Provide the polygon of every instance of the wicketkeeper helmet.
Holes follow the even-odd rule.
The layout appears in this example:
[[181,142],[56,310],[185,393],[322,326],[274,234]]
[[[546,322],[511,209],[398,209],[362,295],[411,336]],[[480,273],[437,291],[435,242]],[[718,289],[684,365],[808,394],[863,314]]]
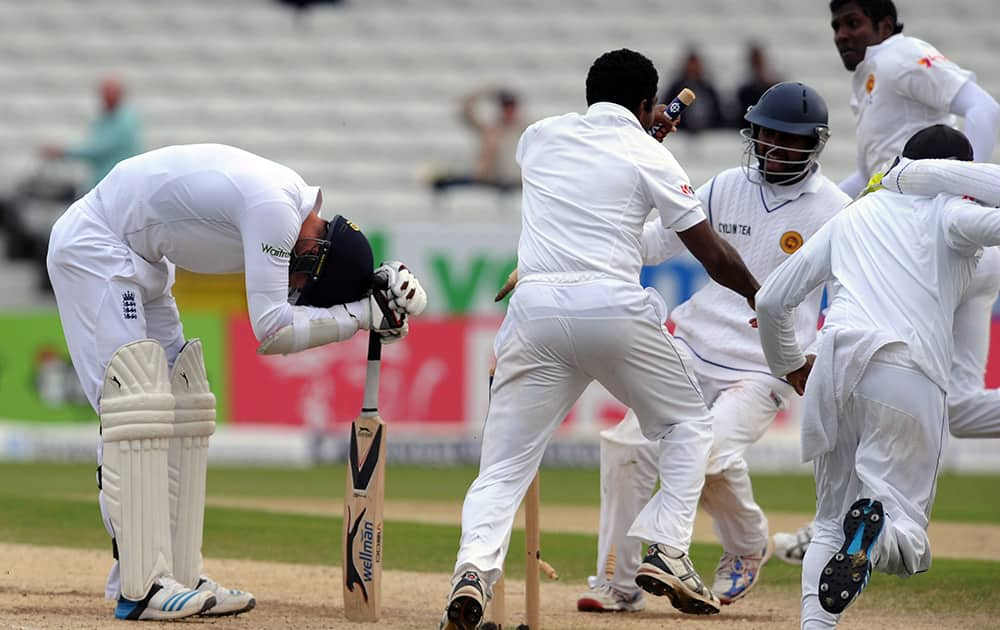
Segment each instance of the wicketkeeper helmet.
[[[749,108],[744,117],[751,127],[740,130],[746,144],[744,166],[765,174],[767,159],[800,168],[796,170],[782,170],[780,175],[797,176],[807,172],[817,160],[829,137],[828,110],[825,101],[816,90],[800,82],[782,82],[771,87],[760,97],[757,103]],[[785,133],[814,138],[816,143],[810,150],[772,144],[758,140],[758,131],[761,127]],[[776,149],[804,153],[804,158],[800,160],[780,160],[769,154]]]

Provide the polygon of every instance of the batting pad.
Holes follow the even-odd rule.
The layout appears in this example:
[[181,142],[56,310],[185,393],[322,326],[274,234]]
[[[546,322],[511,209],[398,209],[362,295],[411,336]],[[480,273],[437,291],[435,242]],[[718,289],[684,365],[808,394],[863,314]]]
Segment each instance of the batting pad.
[[115,352],[105,372],[102,394],[99,405],[103,451],[101,482],[107,511],[117,546],[123,597],[133,600],[143,600],[156,578],[170,574],[172,553],[169,526],[167,464],[168,442],[173,433],[174,403],[168,378],[168,367],[162,347],[154,340],[145,339],[124,345]]
[[216,400],[209,387],[200,340],[192,339],[182,349],[175,363],[171,378],[171,388],[175,399],[174,430],[169,447],[169,473],[170,521],[173,550],[173,574],[178,581],[190,588],[195,588],[202,572],[201,550],[203,531],[207,461],[209,437],[215,432]]

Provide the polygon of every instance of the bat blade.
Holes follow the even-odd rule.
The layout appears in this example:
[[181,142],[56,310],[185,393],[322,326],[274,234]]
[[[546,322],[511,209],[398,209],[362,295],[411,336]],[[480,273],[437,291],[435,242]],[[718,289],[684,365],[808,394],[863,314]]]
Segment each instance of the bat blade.
[[343,590],[345,617],[355,621],[377,621],[381,613],[382,544],[383,530],[385,435],[385,423],[378,415],[371,417],[360,417],[352,422],[348,472],[345,491],[343,531]]
[[364,400],[361,415],[352,422],[348,453],[348,470],[346,478],[342,543],[343,557],[343,571],[342,575],[344,610],[346,618],[353,621],[377,621],[381,614],[381,599],[384,490],[385,474],[386,427],[377,409],[380,352],[381,345],[376,333],[371,332]]

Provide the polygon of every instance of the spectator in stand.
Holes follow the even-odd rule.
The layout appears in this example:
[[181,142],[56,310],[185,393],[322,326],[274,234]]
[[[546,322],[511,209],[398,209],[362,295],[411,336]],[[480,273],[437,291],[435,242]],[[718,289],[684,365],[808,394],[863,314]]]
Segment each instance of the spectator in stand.
[[736,96],[737,100],[736,105],[738,109],[732,113],[732,119],[737,127],[743,126],[743,118],[751,106],[757,103],[762,95],[772,86],[781,81],[771,70],[769,62],[762,46],[755,42],[749,42],[747,50],[747,60],[749,75],[743,83],[738,87]]
[[82,142],[64,147],[49,145],[42,147],[42,156],[47,159],[74,159],[86,162],[91,172],[88,189],[96,186],[117,163],[141,152],[141,128],[138,116],[134,108],[124,101],[124,88],[117,79],[109,77],[100,82],[99,91],[102,104],[102,113],[91,125],[88,135]]
[[[518,95],[508,88],[487,87],[468,94],[463,100],[462,115],[464,122],[477,133],[479,144],[479,149],[474,168],[470,171],[438,174],[431,179],[432,190],[437,194],[456,186],[480,186],[491,187],[505,193],[520,187],[520,172],[514,157],[518,141],[526,126],[521,114]],[[496,107],[496,117],[491,121],[483,118],[480,108],[485,99],[491,99]]]
[[57,202],[68,205],[100,181],[118,162],[141,152],[141,129],[136,111],[123,100],[123,86],[118,80],[108,77],[100,82],[99,89],[103,112],[92,124],[88,135],[82,142],[64,147],[49,145],[42,147],[41,154],[47,163],[61,159],[72,159],[86,162],[90,170],[90,178],[85,187],[78,182],[58,177],[52,170],[43,167],[34,175],[19,183],[14,194],[0,199],[0,227],[5,243],[3,250],[10,259],[34,259],[38,264],[40,290],[47,293],[51,288],[45,266],[48,231],[40,232],[26,216],[31,210],[31,202]]
[[705,73],[701,56],[696,49],[689,47],[679,73],[666,90],[659,95],[660,103],[669,103],[685,86],[695,92],[697,99],[683,114],[683,122],[677,129],[682,132],[697,133],[705,130],[725,127],[726,122],[718,92]]

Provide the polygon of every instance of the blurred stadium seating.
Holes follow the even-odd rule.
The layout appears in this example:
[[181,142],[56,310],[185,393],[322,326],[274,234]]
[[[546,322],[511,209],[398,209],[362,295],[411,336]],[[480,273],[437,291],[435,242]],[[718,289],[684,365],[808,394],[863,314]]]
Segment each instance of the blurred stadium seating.
[[[452,0],[349,1],[336,5],[319,5],[300,15],[271,0],[47,0],[40,2],[1,0],[0,5],[0,79],[5,87],[0,120],[0,190],[7,190],[37,167],[38,146],[80,137],[94,113],[93,85],[105,74],[120,75],[142,115],[148,147],[195,142],[229,142],[285,163],[328,191],[327,199],[367,224],[383,225],[396,220],[425,221],[518,222],[517,203],[499,203],[492,192],[462,191],[437,210],[421,176],[434,164],[453,164],[473,154],[476,142],[459,121],[457,110],[462,94],[472,86],[493,83],[512,86],[524,95],[524,107],[530,119],[584,108],[583,80],[590,62],[602,51],[627,45],[654,58],[665,84],[686,44],[697,43],[719,88],[729,92],[743,75],[743,50],[748,39],[763,41],[779,74],[813,84],[829,100],[834,134],[822,162],[835,180],[847,175],[853,166],[853,122],[847,105],[850,75],[842,68],[832,45],[826,2],[791,0],[705,0],[665,4],[654,0],[599,2],[595,0]],[[963,65],[976,70],[985,89],[1000,95],[1000,70],[992,56],[1000,47],[992,0],[957,0],[946,3],[897,0],[907,33],[926,37]],[[740,145],[734,130],[668,141],[696,184],[738,160]],[[0,272],[0,306],[13,306],[11,277],[21,266]]]

